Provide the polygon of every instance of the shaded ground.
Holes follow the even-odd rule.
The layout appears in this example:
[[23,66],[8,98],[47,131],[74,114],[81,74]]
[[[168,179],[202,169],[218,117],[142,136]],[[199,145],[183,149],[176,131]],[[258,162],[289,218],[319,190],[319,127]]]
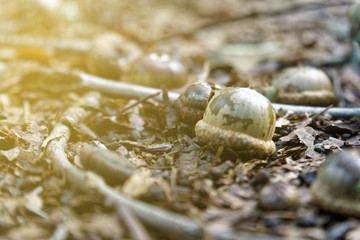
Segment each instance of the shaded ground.
[[[0,1],[0,58],[1,83],[0,104],[1,110],[0,141],[0,228],[3,239],[124,239],[197,239],[197,234],[183,236],[171,228],[172,223],[159,226],[148,221],[144,213],[129,207],[118,207],[115,200],[97,189],[92,177],[79,180],[84,172],[70,169],[89,169],[103,175],[113,192],[126,196],[159,208],[150,209],[156,222],[160,208],[186,216],[204,229],[208,238],[231,239],[358,239],[360,228],[358,219],[334,214],[319,209],[313,200],[309,187],[316,176],[317,169],[328,154],[347,148],[360,148],[360,131],[359,116],[348,119],[334,118],[325,114],[314,116],[279,112],[274,139],[277,151],[266,159],[250,159],[246,161],[229,149],[212,149],[199,143],[193,132],[193,126],[176,120],[174,107],[169,102],[150,99],[130,107],[139,100],[121,98],[98,91],[77,88],[71,85],[73,79],[50,74],[52,70],[77,70],[93,73],[88,64],[92,49],[84,52],[83,48],[100,33],[114,31],[123,34],[127,40],[138,45],[142,52],[168,52],[183,61],[189,74],[188,83],[196,80],[207,60],[213,66],[208,80],[226,86],[251,86],[260,91],[269,84],[271,76],[287,66],[305,64],[321,67],[331,78],[341,107],[360,106],[360,78],[353,72],[347,59],[350,49],[348,37],[350,26],[345,13],[351,1],[224,1],[214,0],[182,1],[95,1],[85,0],[60,2],[56,8],[28,0]],[[60,126],[70,133],[64,154],[72,166],[66,169],[57,154],[52,154],[51,144],[63,139],[56,130]],[[109,157],[121,162],[122,173],[101,167]],[[49,78],[29,77],[28,73],[40,69],[50,70]],[[80,40],[63,44],[64,48],[54,47],[59,39]],[[255,50],[250,53],[244,51],[244,44],[253,44]],[[127,80],[128,76],[123,73],[119,78]],[[98,158],[94,146],[100,147]],[[108,156],[110,150],[118,154]],[[35,40],[36,44],[23,43]],[[69,111],[72,106],[76,113]],[[173,90],[181,92],[183,88]]]

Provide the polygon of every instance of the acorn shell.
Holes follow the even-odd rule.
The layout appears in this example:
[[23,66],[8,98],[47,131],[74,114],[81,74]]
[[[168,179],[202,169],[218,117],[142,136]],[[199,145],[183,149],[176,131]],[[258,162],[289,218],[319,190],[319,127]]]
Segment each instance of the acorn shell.
[[170,57],[169,55],[163,54],[151,53],[137,60],[133,65],[129,74],[128,81],[136,84],[160,88],[160,87],[164,86],[168,88],[174,88],[182,86],[187,82],[187,74],[184,65],[179,61]]
[[176,111],[177,111],[178,115],[182,121],[190,123],[195,123],[201,119],[202,119],[204,113],[208,103],[211,98],[214,94],[214,91],[209,83],[199,82],[190,84],[181,95],[176,99],[174,103]]
[[326,210],[339,214],[360,217],[360,151],[356,150],[346,151],[341,152],[328,156],[325,162],[319,168],[316,179],[311,186],[311,190],[314,198],[320,207]]
[[284,70],[278,75],[273,79],[272,84],[277,90],[277,96],[276,101],[281,103],[299,105],[325,106],[337,103],[337,97],[333,91],[332,85],[330,80],[326,74],[322,71],[318,69],[311,67],[292,67]]
[[276,116],[272,105],[268,99],[254,90],[248,88],[230,87],[219,91],[210,101],[206,109],[202,120],[197,123],[195,127],[195,133],[200,141],[206,143],[215,148],[222,145],[236,150],[239,154],[262,157],[273,153],[275,149],[275,145],[272,139],[275,129],[275,124]]

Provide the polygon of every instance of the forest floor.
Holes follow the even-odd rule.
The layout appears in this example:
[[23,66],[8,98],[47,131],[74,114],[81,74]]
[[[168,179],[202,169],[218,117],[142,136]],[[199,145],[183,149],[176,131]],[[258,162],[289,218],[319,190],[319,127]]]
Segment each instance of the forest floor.
[[[360,220],[350,216],[341,216],[321,209],[314,200],[310,188],[320,165],[330,153],[360,146],[360,117],[334,117],[326,113],[314,114],[278,111],[274,138],[276,152],[264,159],[252,158],[245,160],[226,146],[213,149],[199,142],[194,133],[194,126],[177,120],[173,105],[168,100],[125,98],[94,87],[86,88],[78,86],[74,71],[98,75],[89,62],[105,61],[94,53],[93,39],[107,31],[121,34],[127,42],[137,45],[143,54],[153,52],[167,53],[180,59],[188,72],[188,85],[203,74],[205,62],[210,64],[207,81],[224,86],[252,87],[259,91],[270,84],[272,76],[289,66],[308,65],[320,68],[330,77],[339,100],[337,107],[360,107],[360,78],[352,69],[349,58],[351,49],[349,40],[350,24],[346,15],[348,8],[353,1],[313,0],[222,1],[218,0],[150,1],[131,0],[119,1],[98,1],[88,0],[70,1],[0,0],[0,165],[0,239],[268,239],[360,239]],[[182,93],[184,86],[176,89],[163,89],[164,95],[168,91]],[[124,69],[117,80],[127,80],[128,74]],[[104,42],[105,55],[108,43]]]

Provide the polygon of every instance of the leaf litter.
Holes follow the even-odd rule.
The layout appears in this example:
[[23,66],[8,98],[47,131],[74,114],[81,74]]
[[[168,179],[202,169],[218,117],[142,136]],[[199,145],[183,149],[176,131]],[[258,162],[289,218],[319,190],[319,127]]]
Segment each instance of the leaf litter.
[[[325,114],[316,117],[303,114],[279,113],[275,136],[276,152],[266,159],[253,159],[243,162],[236,152],[219,149],[214,151],[197,141],[191,125],[179,122],[172,104],[168,101],[159,102],[150,97],[144,100],[118,99],[109,94],[93,93],[99,104],[88,101],[89,91],[63,81],[67,76],[52,75],[52,69],[87,71],[84,53],[72,50],[63,57],[61,51],[46,51],[35,48],[24,49],[10,44],[0,44],[0,59],[6,72],[1,77],[3,84],[0,99],[0,177],[0,220],[1,236],[8,239],[117,239],[142,237],[156,239],[199,239],[205,231],[206,237],[221,239],[334,239],[339,238],[356,239],[359,221],[345,216],[339,216],[320,210],[312,199],[309,188],[319,166],[328,154],[348,148],[358,148],[360,144],[359,118],[333,118]],[[283,66],[307,62],[319,65],[326,61],[343,55],[349,47],[346,39],[330,25],[323,22],[324,15],[305,10],[305,3],[293,1],[297,8],[271,0],[262,3],[245,1],[233,2],[199,1],[195,3],[186,0],[186,4],[156,1],[151,8],[137,1],[118,3],[111,2],[87,4],[83,0],[71,6],[70,1],[60,2],[82,16],[82,20],[74,24],[67,13],[46,12],[39,1],[28,5],[22,0],[16,0],[16,5],[4,0],[8,11],[0,11],[0,29],[6,29],[6,24],[12,24],[14,35],[55,36],[59,39],[72,38],[94,38],[97,33],[115,29],[144,46],[147,51],[167,51],[175,49],[181,54],[190,70],[190,79],[195,79],[208,55],[223,65],[224,46],[242,50],[245,44],[257,44],[264,41],[275,41],[277,46],[287,53],[278,58],[263,59],[248,62],[251,75],[246,76],[230,58],[231,72],[222,71],[230,80],[228,84],[254,86],[259,89],[267,85],[269,77]],[[345,97],[339,102],[344,106],[355,106],[360,103],[360,93],[348,64],[327,65],[323,67],[327,72],[336,71],[342,84],[333,86]],[[346,5],[336,8],[326,7],[327,1],[318,1],[327,15],[345,21]],[[23,27],[30,15],[26,8],[39,11],[40,15]],[[260,16],[274,10],[287,12],[287,6],[293,10],[292,14]],[[49,69],[52,80],[45,74],[31,75],[31,71]],[[177,23],[169,27],[168,16],[180,16]],[[185,226],[195,227],[194,231],[182,232]],[[155,20],[150,17],[155,14],[151,10],[162,13]],[[119,21],[117,9],[126,12]],[[264,72],[265,59],[271,68]],[[112,174],[117,174],[118,181],[112,182]],[[341,30],[346,32],[349,27],[346,22]],[[46,30],[46,21],[53,26],[50,30]],[[54,22],[54,16],[64,20]],[[162,89],[162,94],[167,96],[167,89]],[[277,23],[288,21],[288,26]]]

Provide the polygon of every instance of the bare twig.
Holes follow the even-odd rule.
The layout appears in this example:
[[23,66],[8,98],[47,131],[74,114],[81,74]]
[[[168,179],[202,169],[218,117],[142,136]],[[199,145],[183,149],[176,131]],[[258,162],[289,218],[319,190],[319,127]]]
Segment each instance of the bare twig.
[[[115,81],[102,78],[92,75],[80,72],[77,72],[78,75],[83,86],[88,88],[123,97],[132,98],[143,98],[151,95],[156,94],[161,90],[154,88],[147,87],[128,83]],[[174,101],[179,95],[178,93],[168,92],[168,94],[170,101]],[[163,100],[162,93],[155,96],[154,99],[161,101]]]
[[158,153],[169,152],[172,148],[173,147],[171,143],[169,142],[165,142],[158,144],[145,144],[140,142],[128,140],[116,140],[118,141],[113,141],[110,143],[106,144],[106,148],[107,147],[111,149],[115,149],[122,145],[126,147],[141,149],[142,151],[147,152],[154,153]]
[[109,150],[89,145],[85,145],[82,149],[80,153],[80,160],[82,164],[85,169],[90,170],[98,174],[104,178],[108,184],[113,185],[117,185],[121,184],[136,171],[135,167],[131,164],[129,160],[123,156]]
[[313,119],[317,119],[320,115],[325,113],[327,111],[333,107],[333,105],[331,105],[327,107],[322,111],[317,113],[312,116]]
[[[319,107],[305,106],[293,105],[283,104],[273,103],[273,107],[277,113],[280,109],[282,109],[287,112],[290,111],[294,113],[302,113],[317,114],[325,111],[327,109],[324,107]],[[360,114],[360,108],[347,108],[335,107],[327,110],[326,112],[331,115],[335,117],[346,117],[346,118],[354,116],[359,116]]]
[[119,215],[121,215],[130,232],[133,239],[142,240],[150,240],[151,238],[148,233],[144,227],[139,221],[132,211],[127,207],[123,206],[122,205],[118,211]]
[[53,233],[50,237],[49,240],[65,240],[67,239],[69,234],[69,230],[65,224],[57,224],[55,229]]
[[[66,86],[70,86],[69,90],[87,88],[125,98],[139,98],[141,102],[146,100],[149,98],[153,98],[160,101],[163,101],[163,94],[161,90],[154,88],[123,82],[116,81],[102,78],[81,72],[75,72],[57,71],[52,69],[50,70],[41,70],[34,75],[39,79],[41,78],[48,79],[42,85],[52,86],[53,84],[52,80],[57,81],[57,79],[70,79],[70,84],[68,81],[64,81]],[[277,112],[281,109],[285,111],[290,111],[294,113],[302,113],[317,114],[327,109],[323,107],[301,106],[273,103],[274,108]],[[335,117],[351,117],[360,115],[360,108],[338,108],[334,107],[327,110],[327,113]],[[168,91],[167,93],[169,101],[173,102],[179,97],[179,93]],[[57,89],[67,89],[63,86]],[[54,77],[54,75],[58,75],[58,77]]]
[[[159,89],[142,86],[126,83],[109,80],[101,78],[91,75],[83,73],[78,73],[83,85],[89,88],[113,94],[124,97],[133,98],[142,98],[156,93],[160,91]],[[321,107],[303,106],[283,104],[273,103],[274,108],[277,112],[281,109],[285,111],[291,111],[294,113],[303,113],[316,114],[322,112],[327,108]],[[327,110],[327,113],[335,117],[349,117],[356,116],[360,115],[360,108],[339,108],[335,107]],[[173,102],[174,100],[178,98],[179,94],[174,92],[168,92],[169,100]],[[154,98],[158,100],[162,101],[162,93]]]
[[149,99],[153,98],[159,95],[160,95],[160,89],[159,92],[155,93],[152,94],[142,98],[138,100],[138,101],[133,104],[129,105],[129,106],[122,109],[118,112],[118,115],[125,113],[126,111],[148,100]]

